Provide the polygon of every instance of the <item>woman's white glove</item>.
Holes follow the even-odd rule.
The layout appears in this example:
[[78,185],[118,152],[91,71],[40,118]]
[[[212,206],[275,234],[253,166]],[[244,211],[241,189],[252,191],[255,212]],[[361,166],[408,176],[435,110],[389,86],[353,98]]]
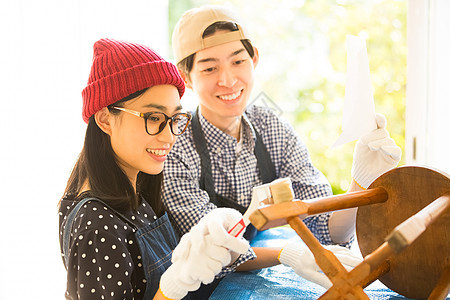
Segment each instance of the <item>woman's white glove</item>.
[[390,137],[388,132],[386,129],[386,118],[381,114],[376,114],[377,129],[374,130],[361,138],[356,144],[354,152],[352,169],[351,173],[353,178],[359,185],[365,189],[367,189],[374,180],[384,173],[397,166],[398,163],[401,157],[401,148],[397,146],[394,140]]
[[190,231],[181,238],[180,242],[174,250],[172,256],[172,261],[173,265],[164,273],[161,279],[160,287],[162,292],[165,296],[176,300],[177,298],[170,297],[182,295],[179,291],[172,292],[174,286],[171,281],[166,279],[166,273],[171,275],[175,272],[174,277],[181,283],[177,286],[182,290],[191,291],[193,287],[198,287],[201,283],[208,284],[212,282],[217,274],[226,266],[231,262],[232,252],[239,254],[243,254],[247,252],[249,248],[249,243],[244,239],[234,237],[228,234],[228,230],[243,217],[238,211],[230,208],[217,208],[212,211],[203,217],[198,224],[192,227]]
[[[181,238],[180,242],[174,251],[172,257],[172,262],[176,262],[180,259],[186,259],[192,250],[199,251],[205,251],[204,248],[207,247],[206,252],[211,253],[207,246],[213,245],[214,246],[223,247],[236,253],[243,254],[247,252],[249,248],[249,242],[239,237],[234,237],[228,233],[232,226],[242,219],[242,214],[236,210],[229,208],[216,208],[204,216],[197,225],[193,226],[190,231]],[[225,266],[231,261],[226,262],[224,258]]]
[[[279,261],[284,265],[291,267],[298,275],[327,289],[329,289],[332,285],[331,281],[328,278],[321,270],[317,264],[312,253],[306,245],[301,241],[291,241],[281,251],[279,255]],[[328,246],[324,246],[325,249],[332,251],[337,258],[348,271],[352,269],[360,263],[362,259],[347,248],[336,245],[330,245]]]
[[230,208],[216,208],[202,218],[196,227],[196,230],[191,230],[192,237],[192,241],[197,243],[193,243],[194,246],[200,247],[201,241],[209,234],[211,238],[211,242],[215,245],[225,247],[232,251],[242,254],[247,252],[249,248],[249,242],[239,237],[234,237],[228,233],[233,226],[243,218],[242,214],[237,210]]
[[194,280],[190,278],[183,275],[183,271],[184,267],[182,262],[178,262],[171,265],[161,276],[159,289],[164,296],[169,299],[181,299],[186,296],[189,291],[195,291],[199,288],[201,284],[201,280]]

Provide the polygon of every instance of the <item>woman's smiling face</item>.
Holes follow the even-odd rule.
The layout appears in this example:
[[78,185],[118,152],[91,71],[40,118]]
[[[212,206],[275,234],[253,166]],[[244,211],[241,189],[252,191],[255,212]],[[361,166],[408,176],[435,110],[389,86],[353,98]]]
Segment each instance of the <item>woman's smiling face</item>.
[[[163,170],[164,162],[176,139],[176,136],[172,134],[168,121],[166,126],[159,134],[151,136],[146,132],[144,119],[135,115],[121,111],[119,114],[110,114],[110,134],[112,147],[117,159],[118,164],[133,183],[139,171],[149,174],[158,174]],[[171,116],[181,111],[180,98],[177,88],[172,85],[158,85],[150,88],[141,95],[129,101],[124,102],[122,107],[143,113],[152,112],[161,112]]]

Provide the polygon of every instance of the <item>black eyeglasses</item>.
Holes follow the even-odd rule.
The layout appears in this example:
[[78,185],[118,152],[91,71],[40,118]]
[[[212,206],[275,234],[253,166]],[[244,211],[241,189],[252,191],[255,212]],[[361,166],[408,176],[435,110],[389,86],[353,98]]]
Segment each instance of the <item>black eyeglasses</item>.
[[170,119],[170,128],[172,133],[176,136],[181,135],[186,129],[191,119],[191,113],[178,113],[170,117],[165,114],[161,112],[153,112],[143,113],[136,111],[120,107],[113,106],[112,108],[126,112],[142,118],[145,120],[145,128],[147,133],[152,136],[158,134],[162,132]]

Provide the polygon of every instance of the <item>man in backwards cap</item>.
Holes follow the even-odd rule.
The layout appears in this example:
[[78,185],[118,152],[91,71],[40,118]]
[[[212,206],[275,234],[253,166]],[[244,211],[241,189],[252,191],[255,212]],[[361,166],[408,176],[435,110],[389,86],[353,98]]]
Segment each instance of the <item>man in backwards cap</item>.
[[[332,195],[330,186],[324,175],[313,166],[306,147],[290,125],[281,120],[269,109],[255,106],[247,106],[254,82],[254,71],[258,63],[259,57],[257,49],[251,44],[249,34],[244,25],[234,13],[222,6],[203,6],[185,12],[178,22],[173,33],[172,42],[176,63],[187,87],[193,90],[199,101],[199,106],[185,134],[179,138],[165,164],[164,203],[174,217],[182,233],[188,232],[205,214],[217,207],[233,207],[244,213],[250,202],[253,187],[279,178],[290,177],[296,199],[308,199]],[[402,151],[388,135],[385,117],[377,114],[378,128],[361,139],[356,145],[352,171],[353,180],[348,191],[356,191],[367,187],[380,175],[397,165]],[[314,215],[303,220],[321,243],[325,245],[338,244],[348,247],[353,239],[355,223],[356,208],[337,212]],[[242,265],[239,269],[267,267],[279,263],[277,257],[279,250],[253,248],[254,252],[250,251],[224,270],[223,274],[233,271],[241,264],[257,255],[259,259]],[[250,227],[245,234],[249,240],[255,235],[255,229]]]

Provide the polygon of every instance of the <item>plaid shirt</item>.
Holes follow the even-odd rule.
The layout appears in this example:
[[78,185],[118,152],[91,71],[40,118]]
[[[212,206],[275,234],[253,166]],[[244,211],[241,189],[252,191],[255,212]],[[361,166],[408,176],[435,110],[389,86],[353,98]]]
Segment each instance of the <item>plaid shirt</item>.
[[[210,155],[212,170],[216,193],[229,199],[233,199],[245,207],[249,205],[253,187],[262,184],[254,152],[255,138],[255,128],[261,136],[275,167],[277,178],[290,177],[296,199],[308,199],[328,196],[332,194],[330,186],[323,174],[314,167],[310,159],[307,148],[294,131],[291,126],[277,117],[273,112],[266,108],[254,106],[250,106],[242,116],[242,145],[234,138],[228,135],[211,124],[200,114],[200,121]],[[190,124],[185,133],[179,137],[165,163],[163,201],[167,208],[173,215],[182,234],[188,232],[203,216],[216,207],[209,200],[207,192],[199,188],[201,168],[200,157],[195,148],[192,133],[192,128]],[[321,243],[326,245],[332,243],[328,228],[329,212],[305,218],[304,222]],[[241,256],[237,263],[223,272],[227,273],[233,271],[236,266],[249,259],[254,259],[254,254],[252,250],[246,255]]]

